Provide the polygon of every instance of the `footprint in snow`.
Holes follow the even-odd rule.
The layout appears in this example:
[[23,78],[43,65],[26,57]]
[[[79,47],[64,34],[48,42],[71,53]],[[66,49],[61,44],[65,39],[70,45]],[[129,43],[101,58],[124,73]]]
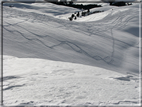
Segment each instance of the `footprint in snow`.
[[65,76],[69,76],[74,74],[75,73],[73,69],[61,69],[59,70],[53,70],[52,74],[60,75]]

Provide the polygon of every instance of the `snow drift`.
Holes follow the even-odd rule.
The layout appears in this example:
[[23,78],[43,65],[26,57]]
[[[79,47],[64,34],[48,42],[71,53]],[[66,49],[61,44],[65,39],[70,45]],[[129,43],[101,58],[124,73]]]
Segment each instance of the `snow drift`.
[[82,106],[88,106],[101,105],[99,106],[109,105],[134,106],[139,105],[140,101],[139,92],[140,92],[139,85],[139,78],[129,75],[128,76],[101,68],[70,63],[55,61],[51,61],[43,59],[29,58],[20,58],[8,56],[4,56],[5,67],[4,72],[5,70],[4,77],[4,105],[7,106],[39,106],[43,105],[54,106]]
[[68,7],[55,5],[50,3],[32,3],[34,4],[17,3],[7,4],[4,4],[4,24],[3,29],[4,33],[3,38],[4,58],[3,63],[4,61],[4,104],[7,105],[69,105],[140,105],[139,74],[139,51],[140,47],[139,26],[139,4],[134,4],[130,6],[121,7],[117,7],[105,5],[103,7],[91,9],[91,12],[99,10],[103,10],[104,12],[77,18],[77,20],[69,21],[68,18],[73,13],[81,10]]
[[77,63],[88,65],[96,66],[104,68],[123,73],[130,73],[139,74],[139,13],[138,4],[130,6],[121,7],[121,8],[108,6],[100,8],[100,9],[105,11],[97,14],[93,14],[82,18],[78,18],[76,21],[70,22],[67,17],[74,12],[79,10],[68,7],[62,6],[58,6],[50,3],[44,4],[33,4],[12,4],[15,6],[12,8],[5,6],[4,7],[4,54],[9,55],[26,58],[38,58]]

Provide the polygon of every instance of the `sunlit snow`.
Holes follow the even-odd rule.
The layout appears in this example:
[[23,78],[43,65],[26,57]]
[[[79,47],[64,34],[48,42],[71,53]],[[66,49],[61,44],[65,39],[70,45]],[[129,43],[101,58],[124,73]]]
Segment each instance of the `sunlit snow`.
[[140,90],[139,51],[140,47],[139,26],[139,15],[140,11],[138,3],[133,3],[133,5],[120,7],[105,5],[102,7],[90,9],[91,12],[99,11],[103,11],[103,12],[91,14],[86,16],[79,17],[75,20],[71,21],[68,18],[75,12],[83,12],[79,9],[48,3],[33,3],[29,4],[23,3],[14,3],[10,4],[8,3],[3,6],[4,11],[3,42],[3,51],[4,53],[3,58],[4,70],[3,81],[4,105],[8,106],[33,105],[31,106],[46,105],[52,105],[89,106],[89,105],[94,106],[127,105],[125,106],[134,105],[132,106],[140,105]]

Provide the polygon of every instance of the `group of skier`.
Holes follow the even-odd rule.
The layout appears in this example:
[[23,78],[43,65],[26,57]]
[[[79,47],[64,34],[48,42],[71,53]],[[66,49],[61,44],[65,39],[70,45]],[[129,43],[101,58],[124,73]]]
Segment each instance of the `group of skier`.
[[71,15],[71,17],[69,17],[69,19],[70,21],[78,19],[76,18],[79,17],[89,15],[90,11],[89,8],[87,11],[83,11],[80,13],[81,12],[76,12]]

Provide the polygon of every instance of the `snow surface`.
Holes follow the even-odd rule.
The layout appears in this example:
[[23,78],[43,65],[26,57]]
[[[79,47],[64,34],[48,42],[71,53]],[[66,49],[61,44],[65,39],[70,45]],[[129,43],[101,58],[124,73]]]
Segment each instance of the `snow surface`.
[[86,105],[140,105],[140,99],[139,52],[140,47],[139,30],[139,4],[136,3],[130,6],[118,7],[105,5],[102,7],[91,9],[91,12],[99,10],[105,11],[101,13],[92,14],[88,16],[77,18],[77,20],[69,21],[68,18],[73,13],[81,10],[69,7],[61,6],[49,3],[40,3],[27,4],[23,3],[17,4],[12,3],[13,7],[9,7],[10,4],[4,4],[4,38],[3,36],[4,58],[3,62],[4,64],[4,105],[8,106],[13,105]]
[[128,6],[120,8],[113,6],[113,11],[111,6],[101,7],[100,9],[105,11],[101,13],[95,14],[85,17],[79,18],[75,21],[69,21],[68,16],[75,12],[80,10],[69,7],[59,6],[48,3],[43,3],[39,4],[34,3],[32,4],[16,4],[11,8],[7,6],[4,6],[4,54],[7,55],[17,56],[17,57],[50,59],[50,60],[70,62],[101,67],[111,70],[123,73],[131,73],[135,75],[139,73],[139,16],[139,12],[138,5]]
[[4,56],[4,94],[4,104],[7,106],[23,106],[28,105],[32,106],[49,105],[56,105],[61,106],[65,105],[78,106],[105,105],[128,105],[135,106],[140,104],[139,93],[139,82],[137,77],[126,76],[126,75],[96,67],[88,66],[77,64],[63,62],[44,60],[46,59],[26,58],[20,58],[8,56]]

